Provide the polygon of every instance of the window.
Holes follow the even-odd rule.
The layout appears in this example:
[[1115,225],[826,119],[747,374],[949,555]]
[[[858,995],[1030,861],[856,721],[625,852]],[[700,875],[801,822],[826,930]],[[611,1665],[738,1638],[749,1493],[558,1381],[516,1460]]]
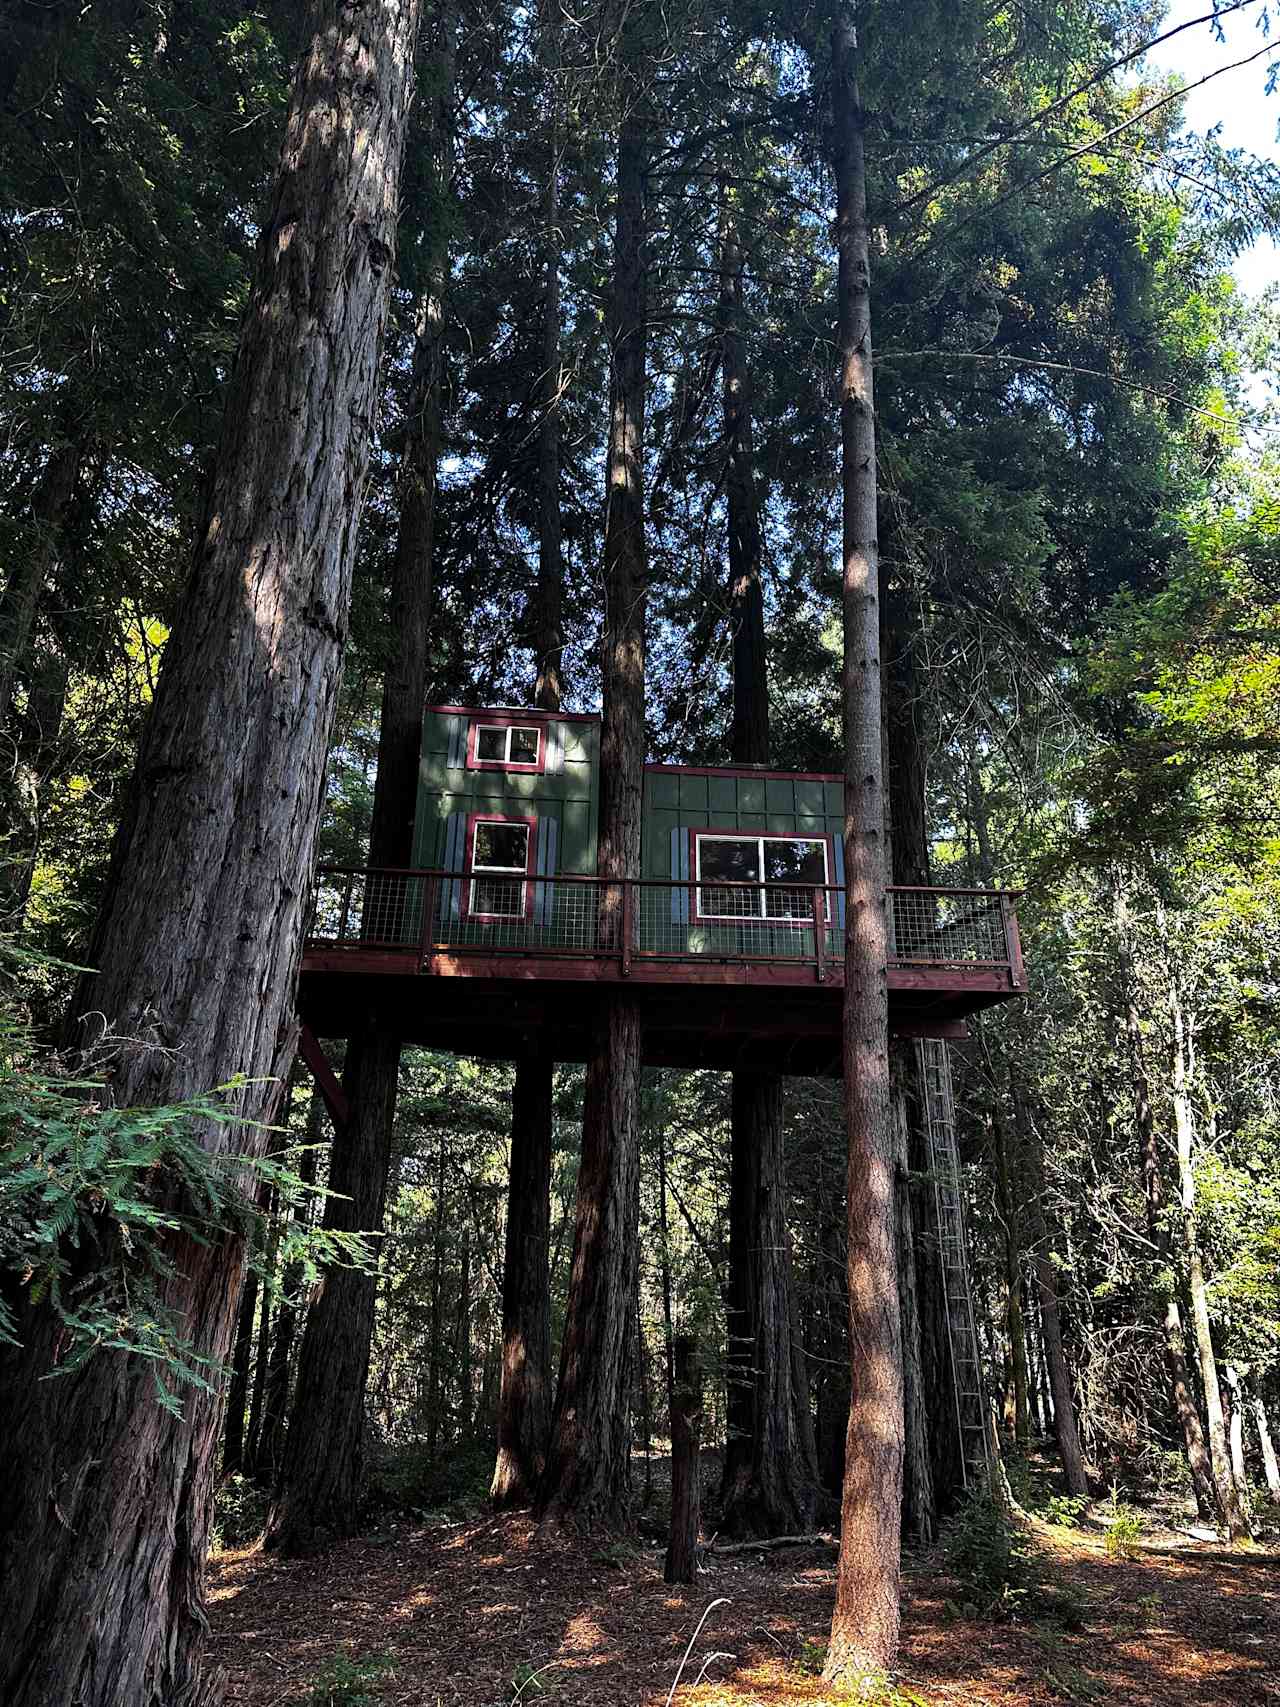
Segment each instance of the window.
[[532,822],[528,820],[477,819],[473,825],[471,843],[471,871],[468,912],[473,917],[496,919],[525,919],[531,898],[531,886],[526,882],[532,841]]
[[[695,869],[697,884],[697,915],[702,918],[801,921],[812,919],[812,887],[829,883],[826,838],[765,835],[751,836],[700,834],[695,835]],[[716,887],[717,883],[760,885],[755,888]],[[796,888],[773,888],[766,885],[795,883]]]
[[541,770],[543,761],[543,731],[538,725],[500,722],[487,723],[478,720],[471,725],[469,763],[474,768]]

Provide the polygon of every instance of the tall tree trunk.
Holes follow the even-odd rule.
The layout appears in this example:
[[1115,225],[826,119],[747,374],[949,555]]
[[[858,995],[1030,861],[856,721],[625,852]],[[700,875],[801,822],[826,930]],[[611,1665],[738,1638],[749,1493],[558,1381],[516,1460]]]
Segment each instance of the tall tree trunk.
[[1189,1078],[1194,1064],[1194,1036],[1184,1011],[1176,980],[1170,975],[1168,991],[1171,1028],[1171,1096],[1175,1121],[1182,1234],[1197,1361],[1208,1421],[1209,1455],[1219,1511],[1232,1541],[1249,1536],[1249,1525],[1231,1469],[1224,1411],[1211,1330],[1206,1283],[1198,1232],[1193,1154],[1194,1129]]
[[930,1452],[930,1439],[918,1304],[913,1206],[909,1166],[909,1103],[905,1088],[895,1085],[891,1108],[895,1137],[895,1240],[897,1256],[903,1357],[904,1460],[902,1533],[923,1546],[935,1538],[937,1521]]
[[1032,1243],[1031,1254],[1040,1306],[1043,1349],[1052,1400],[1053,1426],[1068,1493],[1087,1496],[1089,1487],[1075,1413],[1073,1385],[1063,1343],[1057,1274],[1045,1206],[1047,1189],[1041,1138],[1022,1100],[1018,1085],[1011,1080],[1014,1113],[1028,1170],[1030,1188],[1025,1201]]
[[[291,1265],[284,1274],[281,1301],[272,1338],[261,1433],[255,1469],[260,1479],[274,1487],[281,1468],[288,1421],[291,1367],[299,1306],[296,1300],[303,1276],[300,1265]],[[316,1183],[317,1147],[322,1139],[323,1099],[316,1088],[309,1098],[305,1146],[298,1167],[299,1176],[307,1186]],[[295,1228],[299,1230],[309,1225],[313,1206],[310,1196],[301,1196],[292,1210]]]
[[808,1528],[813,1513],[816,1467],[808,1461],[797,1425],[791,1349],[792,1322],[782,1156],[782,1084],[776,1075],[737,1070],[733,1078],[729,1248],[739,1255],[729,1266],[729,1407],[720,1525],[729,1533],[744,1536],[792,1533]]
[[875,429],[872,372],[869,247],[862,111],[856,77],[857,41],[851,14],[842,9],[833,31],[833,107],[837,216],[841,436],[842,440],[846,930],[843,1046],[848,1155],[848,1264],[852,1390],[846,1449],[836,1599],[824,1678],[850,1686],[888,1670],[896,1654],[900,1620],[899,1587],[903,1452],[903,1393],[900,1314],[894,1234],[895,1169],[888,1066],[886,883],[879,649]]
[[[642,1041],[639,1008],[631,995],[611,991],[601,1008],[587,1068],[573,1258],[548,1461],[538,1497],[542,1516],[561,1525],[621,1527],[629,1520],[629,1312],[636,1279],[639,1202],[639,1099]],[[641,803],[645,741],[645,605],[647,576],[643,484],[646,343],[645,178],[648,147],[647,106],[640,88],[639,41],[622,37],[622,117],[619,133],[613,294],[610,312],[611,410],[607,460],[599,872],[604,879],[636,878],[640,872]],[[619,945],[623,921],[620,889],[602,903],[601,930],[605,944]]]
[[1001,1110],[993,1105],[990,1118],[991,1143],[1002,1237],[1006,1294],[1006,1322],[1010,1347],[1010,1372],[1015,1446],[1019,1455],[1025,1455],[1030,1447],[1029,1367],[1026,1328],[1022,1305],[1022,1273],[1021,1250],[1014,1185],[1015,1165],[1010,1153],[1010,1132]]
[[[371,867],[403,867],[411,864],[433,593],[433,554],[436,471],[440,451],[445,245],[438,241],[426,288],[417,306],[411,392],[398,480],[398,530],[389,601],[391,648],[384,678],[369,849]],[[364,1407],[376,1295],[376,1275],[336,1266],[307,1318],[287,1442],[266,1544],[285,1553],[306,1551],[327,1539],[353,1533],[358,1525]],[[331,1170],[359,1186],[350,1199],[326,1198],[325,1225],[335,1230],[380,1233],[386,1200],[400,1068],[401,1038],[368,1015],[350,1040],[342,1079],[351,1115],[334,1134]],[[438,25],[436,98],[425,126],[441,186],[448,184],[457,20],[452,4],[445,4]],[[379,891],[374,879],[365,904],[393,917],[404,909],[400,890]]]
[[[787,1224],[782,1079],[773,1074],[741,1069],[733,1074],[729,1219],[728,1430],[721,1491],[722,1527],[740,1536],[792,1533],[811,1522],[817,1468],[807,1379],[795,1380],[789,1231]],[[771,758],[760,522],[755,478],[750,386],[741,333],[742,263],[729,187],[720,188],[720,278],[719,321],[728,538],[733,703],[731,754],[734,764],[767,764]]]
[[531,1503],[544,1467],[551,1405],[549,1287],[550,1179],[553,1145],[553,1068],[546,1057],[518,1063],[513,1098],[511,1157],[503,1280],[503,1359],[497,1423],[497,1458],[490,1494],[498,1508]]
[[700,1452],[703,1403],[701,1374],[695,1339],[682,1333],[676,1340],[674,1398],[671,1410],[672,1483],[669,1543],[664,1563],[664,1580],[669,1583],[695,1584],[700,1518]]
[[0,602],[0,729],[7,723],[14,689],[31,647],[41,595],[59,555],[61,523],[72,498],[88,446],[85,437],[77,437],[51,449],[31,503],[34,537],[15,553]]
[[1264,1467],[1264,1472],[1269,1496],[1273,1501],[1280,1500],[1280,1466],[1270,1431],[1266,1409],[1262,1397],[1255,1394],[1252,1406]]
[[1226,1363],[1223,1368],[1223,1379],[1230,1394],[1229,1443],[1231,1472],[1243,1512],[1247,1514],[1249,1506],[1249,1485],[1245,1458],[1244,1437],[1244,1406],[1240,1376],[1234,1365]]
[[[192,1132],[210,1152],[267,1144],[264,1116],[292,1048],[290,1013],[340,668],[394,247],[397,198],[418,14],[416,0],[383,0],[358,10],[319,0],[307,11],[306,48],[293,92],[272,204],[263,219],[259,268],[238,351],[205,527],[182,608],[169,640],[93,950],[98,973],[79,1010],[105,1017],[86,1029],[88,1042],[115,1049],[111,1089],[121,1106],[160,1105],[245,1075],[237,1102],[250,1124],[196,1123]],[[220,1400],[192,1391],[179,1419],[159,1405],[146,1361],[100,1352],[71,1377],[46,1382],[59,1334],[53,1312],[39,1306],[19,1322],[22,1348],[0,1352],[0,1446],[8,1470],[0,1496],[0,1697],[8,1707],[203,1707],[220,1693],[204,1665],[204,1566]],[[243,1254],[238,1240],[175,1241],[163,1301],[178,1313],[194,1351],[220,1363],[230,1350]]]
[[229,1475],[242,1473],[246,1463],[245,1438],[254,1328],[258,1305],[258,1275],[250,1269],[244,1277],[237,1316],[230,1377],[227,1390],[222,1455],[222,1470]]
[[274,1194],[269,1193],[265,1211],[269,1217],[263,1261],[265,1280],[261,1287],[262,1297],[260,1320],[255,1357],[253,1385],[244,1445],[245,1468],[256,1477],[260,1476],[261,1427],[272,1339],[271,1301],[280,1232],[276,1206],[269,1201]]
[[1216,1493],[1198,1411],[1188,1377],[1184,1331],[1177,1297],[1172,1240],[1165,1216],[1165,1189],[1159,1144],[1144,1057],[1128,913],[1123,898],[1117,894],[1115,906],[1118,945],[1135,1124],[1149,1240],[1156,1250],[1160,1270],[1159,1285],[1163,1295],[1163,1336],[1164,1358],[1174,1411],[1180,1429],[1198,1511],[1207,1520],[1217,1511]]
[[[497,1422],[497,1454],[490,1495],[497,1508],[531,1504],[544,1468],[551,1411],[549,1230],[553,1131],[554,1060],[547,1054],[519,1057],[512,1100],[511,1160],[503,1283],[503,1348]],[[545,0],[544,55],[547,71],[548,155],[543,228],[545,282],[538,487],[539,557],[532,626],[535,663],[534,701],[542,709],[556,713],[561,708],[563,568],[560,504],[561,337],[560,280],[561,250],[559,195],[561,142],[559,88],[561,0]]]

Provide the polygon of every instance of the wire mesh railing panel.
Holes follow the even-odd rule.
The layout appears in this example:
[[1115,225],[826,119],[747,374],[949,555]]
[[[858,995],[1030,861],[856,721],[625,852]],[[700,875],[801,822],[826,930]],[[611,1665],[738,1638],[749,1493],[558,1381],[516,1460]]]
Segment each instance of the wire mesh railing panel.
[[[824,973],[843,962],[845,894],[833,886],[681,881],[612,882],[591,878],[525,876],[505,873],[325,868],[317,874],[310,940],[349,947],[420,948],[424,951],[543,953],[593,957],[623,957],[623,920],[629,920],[628,955],[685,961],[808,963]],[[895,964],[1009,966],[1011,925],[1001,892],[894,889],[887,894],[889,958]]]
[[1006,964],[1009,958],[1002,894],[995,892],[899,889],[890,892],[890,956],[893,960],[937,964],[972,962]]

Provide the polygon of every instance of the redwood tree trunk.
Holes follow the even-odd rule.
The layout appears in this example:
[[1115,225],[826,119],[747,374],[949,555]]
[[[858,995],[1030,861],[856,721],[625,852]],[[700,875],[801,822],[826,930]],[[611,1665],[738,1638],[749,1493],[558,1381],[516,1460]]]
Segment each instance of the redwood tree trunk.
[[550,1183],[553,1143],[553,1062],[547,1057],[519,1061],[513,1097],[510,1178],[503,1276],[503,1355],[497,1422],[497,1458],[490,1492],[494,1504],[500,1508],[531,1503],[544,1467],[551,1406],[549,1289]]
[[[560,1525],[622,1527],[629,1521],[629,1312],[636,1281],[639,1202],[639,1097],[642,1038],[638,1006],[630,995],[611,992],[602,1006],[587,1070],[573,1256],[559,1377],[546,1470],[538,1497],[541,1514]],[[599,873],[606,878],[639,877],[641,804],[645,739],[644,692],[646,560],[643,483],[646,326],[644,185],[648,144],[646,108],[634,72],[637,44],[624,41],[623,116],[619,131],[614,281],[610,318],[611,408],[607,461]],[[620,947],[623,920],[620,889],[602,907],[602,941]]]
[[[444,251],[439,243],[425,290],[416,308],[413,368],[404,449],[398,473],[398,529],[389,600],[390,651],[383,686],[369,856],[371,867],[411,865],[431,620],[436,469],[440,450]],[[358,1523],[364,1407],[377,1277],[340,1267],[330,1272],[320,1298],[309,1312],[301,1348],[293,1408],[266,1544],[287,1553],[309,1550],[329,1538],[354,1533]],[[385,1208],[400,1068],[400,1035],[366,1020],[363,1031],[350,1040],[343,1077],[351,1119],[334,1133],[331,1173],[355,1182],[351,1202],[332,1197],[325,1201],[325,1225],[342,1230],[380,1233]],[[448,6],[439,21],[438,92],[425,128],[441,183],[448,183],[455,29]],[[381,890],[374,879],[365,901],[386,917],[404,916],[404,896],[399,889]]]
[[[749,1070],[734,1071],[732,1092],[729,1229],[727,1437],[721,1493],[721,1526],[737,1536],[795,1533],[811,1522],[817,1474],[807,1379],[799,1379],[792,1338],[793,1316],[783,1128],[783,1081],[778,1075]],[[731,751],[735,764],[768,764],[770,755],[767,661],[762,580],[762,557],[748,375],[740,329],[742,264],[728,187],[721,185],[720,340],[729,562],[733,703]]]
[[738,1536],[796,1533],[808,1527],[813,1515],[816,1470],[799,1429],[791,1347],[792,1320],[782,1152],[782,1082],[776,1075],[737,1070],[733,1076],[730,1220],[728,1437],[723,1478],[721,1528]]
[[[263,221],[260,267],[241,338],[203,536],[163,664],[94,946],[99,972],[80,1011],[103,1015],[88,1041],[112,1050],[112,1090],[122,1106],[164,1104],[245,1074],[240,1110],[259,1121],[291,1053],[290,1012],[340,667],[395,238],[396,207],[417,20],[417,0],[382,0],[356,10],[320,0],[308,11],[306,48],[292,97],[273,202]],[[0,1353],[0,1445],[7,1471],[0,1494],[0,1697],[8,1707],[202,1707],[219,1693],[204,1665],[204,1566],[220,1400],[190,1392],[179,1420],[158,1405],[147,1363],[101,1352],[72,1377],[46,1382],[59,1334],[55,1317],[38,1307],[21,1322],[22,1349]],[[242,1260],[240,1244],[227,1238],[202,1245],[176,1240],[166,1294],[196,1351],[221,1362],[230,1350]],[[267,1143],[265,1127],[207,1124],[194,1130],[209,1151]]]
[[[550,1183],[553,1152],[553,1059],[545,1054],[519,1058],[512,1101],[511,1159],[503,1281],[503,1347],[497,1421],[497,1454],[490,1495],[498,1508],[532,1503],[545,1465],[551,1406],[549,1266]],[[563,569],[560,506],[560,453],[561,375],[559,181],[560,167],[559,86],[560,0],[546,0],[545,46],[550,112],[546,195],[544,213],[545,285],[538,485],[539,559],[531,626],[535,660],[535,703],[544,710],[558,711],[561,706]]]
[[32,500],[31,509],[36,531],[34,538],[15,554],[0,602],[0,729],[7,722],[15,685],[31,646],[42,592],[59,554],[61,523],[73,496],[87,447],[84,438],[70,440],[51,451]]
[[[287,1429],[291,1368],[299,1308],[296,1298],[303,1279],[300,1266],[291,1266],[285,1273],[282,1285],[283,1294],[272,1337],[259,1448],[255,1463],[255,1474],[265,1485],[274,1486],[281,1470]],[[321,1139],[323,1102],[318,1090],[313,1091],[309,1102],[306,1134],[307,1140],[298,1169],[299,1177],[310,1186],[316,1179],[316,1147]],[[300,1197],[294,1206],[293,1219],[299,1229],[309,1223],[313,1205],[310,1197]]]
[[857,39],[850,14],[842,10],[833,31],[833,119],[836,172],[841,436],[842,440],[846,933],[843,1047],[848,1155],[848,1263],[852,1391],[846,1446],[836,1602],[824,1675],[828,1681],[854,1686],[889,1669],[896,1653],[900,1621],[899,1586],[903,1451],[903,1395],[900,1312],[894,1239],[895,1171],[888,1068],[885,816],[881,733],[875,443],[870,308],[870,281],[863,124],[856,74]]

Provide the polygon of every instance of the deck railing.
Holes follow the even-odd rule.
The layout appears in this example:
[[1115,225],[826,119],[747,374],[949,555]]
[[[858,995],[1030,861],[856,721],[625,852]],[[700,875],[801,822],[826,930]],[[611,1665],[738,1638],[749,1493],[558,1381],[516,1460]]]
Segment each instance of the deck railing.
[[[313,946],[415,951],[426,964],[434,954],[481,953],[617,959],[625,973],[636,956],[647,960],[811,963],[821,980],[843,957],[845,891],[835,886],[778,883],[623,880],[567,875],[548,877],[412,869],[325,866],[319,869],[308,939]],[[1011,891],[893,886],[887,891],[890,966],[984,968],[1006,973],[1013,989],[1024,984],[1013,895]]]

